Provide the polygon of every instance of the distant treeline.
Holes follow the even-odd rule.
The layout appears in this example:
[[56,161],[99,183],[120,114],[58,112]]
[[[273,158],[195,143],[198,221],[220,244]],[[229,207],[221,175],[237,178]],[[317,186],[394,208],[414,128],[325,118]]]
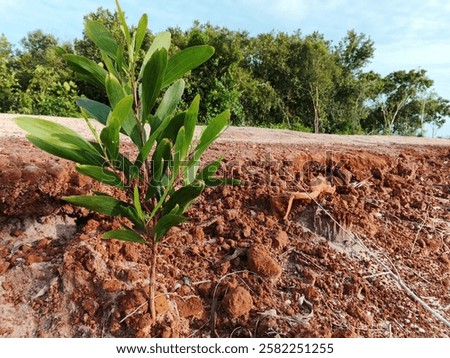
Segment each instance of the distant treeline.
[[[423,135],[423,125],[428,122],[435,131],[441,127],[450,113],[450,102],[433,92],[433,82],[423,69],[399,70],[384,76],[365,69],[375,54],[374,42],[366,35],[352,30],[336,45],[317,32],[305,36],[299,31],[293,34],[275,32],[251,36],[246,32],[196,22],[187,32],[177,28],[168,28],[172,35],[172,51],[176,52],[188,46],[204,44],[212,45],[216,51],[214,57],[187,77],[184,103],[190,103],[198,92],[202,96],[201,119],[205,122],[228,107],[232,112],[232,124],[284,128],[315,132],[352,134],[356,133],[416,135]],[[0,38],[0,112],[64,116],[80,116],[75,102],[79,95],[107,103],[106,94],[76,77],[58,54],[62,50],[86,56],[100,63],[103,59],[86,35],[69,43],[61,43],[53,35],[37,30],[30,33],[16,46],[11,45],[3,34]],[[122,35],[116,13],[100,8],[84,17],[102,22],[120,40]],[[148,49],[155,34],[148,31],[143,48]]]

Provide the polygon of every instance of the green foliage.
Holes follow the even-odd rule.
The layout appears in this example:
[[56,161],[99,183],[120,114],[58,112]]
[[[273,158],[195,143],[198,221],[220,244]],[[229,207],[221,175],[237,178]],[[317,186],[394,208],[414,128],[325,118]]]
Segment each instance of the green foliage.
[[[186,32],[176,28],[154,35],[147,29],[148,17],[144,14],[136,27],[126,27],[126,16],[119,7],[115,12],[101,8],[85,16],[86,26],[83,36],[71,45],[61,45],[56,38],[39,30],[31,33],[21,42],[21,50],[14,52],[4,37],[0,42],[0,110],[7,112],[77,116],[73,98],[80,95],[87,96],[82,105],[87,112],[105,123],[105,107],[135,89],[123,87],[124,93],[117,93],[118,84],[124,84],[124,71],[133,72],[141,82],[147,67],[146,79],[160,72],[150,72],[156,61],[167,67],[165,79],[159,84],[152,79],[153,93],[145,90],[144,116],[153,104],[157,106],[161,100],[157,95],[159,88],[164,90],[183,76],[183,96],[175,101],[178,108],[187,110],[197,94],[202,95],[198,116],[200,122],[207,123],[228,108],[231,112],[230,123],[237,125],[294,128],[326,133],[380,133],[413,134],[421,130],[424,120],[420,104],[416,103],[430,88],[425,71],[395,71],[384,77],[366,69],[374,55],[375,47],[369,36],[350,30],[335,46],[318,32],[305,36],[300,31],[290,34],[273,32],[251,37],[248,33],[196,22]],[[134,143],[144,144],[131,115],[124,122],[120,132],[130,136]],[[433,111],[427,118],[440,118],[432,122],[435,129],[443,125],[446,116],[443,107],[429,105],[426,111]],[[76,75],[62,65],[60,56],[55,56],[63,50]],[[213,46],[216,54],[206,65],[202,63]],[[155,124],[160,123],[160,113],[146,120]],[[198,64],[189,60],[192,53],[199,59]],[[101,113],[91,113],[94,102]],[[109,74],[109,83],[104,87],[106,75]],[[195,46],[202,46],[203,55]],[[127,61],[130,56],[135,58],[134,62]]]
[[[420,126],[420,122],[418,118],[422,112],[417,102],[420,97],[433,85],[433,81],[427,77],[425,70],[412,70],[408,71],[396,71],[389,74],[380,80],[377,96],[374,99],[371,112],[366,123],[373,132],[378,132],[388,134],[413,135]],[[436,117],[439,114],[435,113]]]
[[[74,161],[79,172],[124,192],[129,199],[125,202],[98,192],[93,196],[76,196],[63,198],[69,202],[103,214],[126,218],[133,224],[130,228],[125,220],[126,230],[115,230],[104,237],[122,240],[147,243],[151,246],[161,239],[170,228],[186,220],[183,214],[207,186],[236,182],[213,177],[218,168],[216,161],[206,166],[212,173],[203,171],[197,176],[201,156],[226,127],[230,117],[229,111],[218,114],[205,129],[199,139],[198,144],[194,145],[194,133],[199,111],[200,97],[196,96],[186,111],[177,113],[176,108],[180,104],[185,85],[181,77],[208,60],[214,54],[214,49],[207,45],[190,46],[169,57],[170,33],[159,34],[142,61],[142,68],[137,68],[140,54],[137,50],[143,43],[147,23],[145,14],[136,30],[128,28],[123,14],[119,7],[119,17],[122,36],[118,39],[100,22],[87,18],[85,34],[97,47],[103,62],[98,63],[82,56],[67,52],[62,55],[69,65],[78,76],[103,89],[107,95],[108,105],[85,98],[78,100],[78,104],[84,111],[85,115],[91,116],[104,126],[100,133],[94,132],[96,141],[91,143],[66,127],[42,119],[22,117],[16,119],[17,124],[28,133],[29,140],[38,147],[60,157]],[[120,132],[130,137],[140,154],[134,163],[120,152]]]
[[[0,74],[2,85],[0,91],[0,110],[7,112],[12,112],[28,114],[53,115],[72,117],[79,116],[79,112],[74,102],[78,96],[78,89],[76,84],[72,79],[72,72],[63,67],[61,58],[57,54],[56,46],[58,42],[56,38],[39,30],[28,34],[21,42],[22,48],[14,54],[11,47],[7,45],[7,41],[3,36],[0,45]],[[66,44],[65,49],[70,52],[70,46]]]
[[344,38],[339,43],[334,50],[338,56],[338,60],[343,70],[348,73],[358,74],[362,73],[362,69],[369,63],[375,52],[374,43],[366,34],[357,34],[354,30],[350,30]]
[[[136,30],[129,28],[122,10],[117,2],[119,24],[122,36],[116,36],[102,23],[93,19],[85,19],[85,34],[96,47],[102,62],[97,62],[80,55],[58,49],[60,53],[80,79],[99,88],[106,94],[107,105],[95,100],[83,98],[77,101],[96,140],[89,142],[70,129],[47,120],[25,117],[16,118],[16,123],[28,133],[28,139],[36,146],[52,154],[75,162],[77,171],[114,188],[119,192],[116,197],[97,192],[89,196],[71,196],[62,198],[68,202],[102,214],[121,218],[124,229],[109,231],[103,238],[146,244],[151,250],[151,273],[150,300],[151,314],[155,317],[154,293],[157,244],[171,228],[189,219],[183,215],[202,193],[206,187],[239,183],[234,180],[215,178],[221,159],[209,163],[197,176],[201,156],[220,135],[228,124],[231,112],[225,111],[212,118],[196,143],[194,135],[199,113],[200,97],[196,96],[185,111],[177,111],[186,85],[181,78],[208,60],[214,53],[214,48],[207,45],[190,46],[170,56],[169,51],[171,40],[170,32],[157,35],[143,58],[140,49],[146,33],[147,16],[143,15]],[[121,152],[120,133],[130,138],[134,144],[138,155],[134,163]],[[90,123],[87,116],[91,116],[104,126],[99,134]]]
[[0,112],[7,112],[10,108],[13,102],[12,98],[18,83],[16,76],[16,72],[13,68],[12,46],[3,34],[0,37]]
[[74,117],[79,117],[79,112],[74,102],[78,99],[77,86],[72,80],[61,82],[59,75],[47,67],[38,65],[35,69],[26,89],[23,93],[21,90],[12,105],[10,109],[16,112],[26,114],[35,114],[55,116]]
[[419,132],[422,136],[424,133],[423,125],[426,123],[430,125],[432,130],[431,136],[434,138],[436,135],[436,131],[445,124],[446,120],[450,115],[450,102],[449,100],[434,94],[429,94],[425,93],[422,97],[417,100],[421,104],[420,118],[420,127]]

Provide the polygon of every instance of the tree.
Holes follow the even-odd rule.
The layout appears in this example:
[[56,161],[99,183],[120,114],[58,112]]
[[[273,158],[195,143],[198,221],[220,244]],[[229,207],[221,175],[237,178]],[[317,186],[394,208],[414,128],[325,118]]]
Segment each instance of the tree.
[[336,63],[336,59],[334,55],[330,50],[330,43],[324,39],[323,35],[314,32],[312,35],[306,37],[298,53],[292,52],[297,56],[292,56],[290,62],[296,69],[296,78],[299,82],[299,88],[307,93],[309,101],[313,110],[313,123],[314,133],[318,133],[327,126],[326,122],[328,109],[330,108],[335,91],[335,79],[340,76],[340,70]]
[[[43,33],[40,29],[27,34],[27,36],[21,40],[21,47],[17,52],[12,62],[17,80],[17,83],[11,103],[10,110],[15,112],[27,114],[55,115],[72,117],[79,116],[79,112],[76,107],[74,101],[77,97],[77,86],[71,79],[73,72],[65,67],[58,53],[59,40],[52,35]],[[71,44],[60,44],[65,51],[71,51]]]
[[345,73],[360,74],[373,57],[375,49],[373,40],[363,33],[357,34],[354,30],[350,30],[344,38],[339,43],[335,48],[335,52],[338,56],[338,60]]
[[20,41],[21,47],[17,52],[15,64],[18,80],[21,88],[26,89],[34,75],[35,68],[39,65],[47,67],[55,67],[55,70],[62,68],[62,64],[56,55],[54,51],[58,43],[57,38],[50,34],[46,34],[41,30],[37,30],[30,32]]
[[13,60],[12,51],[12,46],[9,42],[4,34],[1,34],[0,39],[0,112],[8,112],[11,107],[13,94],[18,84],[16,77],[16,73],[12,65]]
[[419,113],[420,117],[420,126],[419,135],[424,136],[424,124],[430,124],[432,132],[431,135],[434,138],[438,129],[442,127],[445,124],[446,120],[450,115],[450,101],[439,96],[435,93],[432,92],[423,94],[417,101],[420,105],[420,109]]
[[357,34],[354,30],[350,30],[334,49],[334,52],[337,57],[337,64],[340,69],[340,75],[335,77],[335,95],[329,109],[330,120],[329,121],[328,131],[332,133],[344,133],[348,134],[359,133],[363,131],[361,122],[365,120],[370,112],[367,103],[368,100],[373,99],[377,92],[381,77],[373,72],[364,72],[364,68],[374,56],[374,44],[372,40],[363,33]]
[[278,123],[278,119],[283,117],[282,109],[283,105],[278,94],[275,89],[271,86],[270,82],[255,78],[249,70],[245,68],[239,67],[233,70],[233,75],[235,79],[234,83],[238,92],[239,108],[239,113],[236,110],[233,123],[241,125],[248,125],[269,126]]
[[407,72],[403,70],[393,72],[382,79],[382,88],[375,101],[372,115],[372,121],[375,129],[381,131],[386,134],[405,134],[410,131],[411,126],[417,126],[413,124],[414,117],[406,116],[407,109],[418,109],[415,102],[419,95],[423,93],[433,85],[433,81],[427,77],[425,70],[411,70]]
[[[375,49],[373,40],[365,34],[350,30],[336,46],[318,32],[304,37],[299,30],[293,33],[271,32],[252,37],[246,31],[236,31],[195,21],[190,29],[169,28],[173,45],[169,50],[171,57],[189,46],[208,45],[216,47],[216,53],[209,63],[192,70],[186,77],[186,90],[180,105],[185,110],[199,92],[203,99],[199,112],[200,121],[206,123],[226,108],[231,109],[231,124],[269,126],[329,133],[377,133],[416,134],[418,128],[428,121],[438,128],[444,119],[445,107],[444,99],[426,105],[424,111],[419,101],[433,85],[425,70],[396,71],[384,77],[377,73],[364,70],[373,57]],[[3,83],[0,89],[0,110],[47,114],[73,115],[75,108],[67,106],[75,92],[103,103],[108,103],[107,93],[79,77],[71,81],[71,72],[63,67],[55,49],[60,45],[55,37],[36,30],[22,40],[20,51],[13,52],[5,37],[0,42],[0,78]],[[97,21],[117,38],[119,52],[126,48],[118,13],[101,7],[83,17],[87,21]],[[109,64],[85,31],[82,38],[75,40],[74,45],[64,44],[64,51],[91,58],[106,69]],[[142,34],[142,48],[149,47],[155,37],[147,28]],[[137,55],[136,64],[140,67],[145,59],[145,52],[141,50]],[[426,113],[434,107],[435,111],[430,114]],[[131,28],[134,32],[139,26]]]
[[239,85],[240,77],[245,71],[242,65],[248,45],[248,33],[230,30],[223,27],[216,27],[209,24],[200,24],[197,20],[191,28],[184,32],[177,28],[170,28],[175,48],[181,50],[189,46],[210,45],[216,49],[214,56],[208,63],[193,70],[187,78],[187,88],[184,100],[188,103],[194,98],[197,91],[205,99],[200,108],[200,117],[202,121],[207,122],[213,117],[227,108],[231,109],[233,123],[241,123],[243,114],[243,108],[240,101],[242,92]]
[[79,110],[75,103],[78,97],[77,88],[76,84],[71,80],[63,81],[59,74],[48,67],[38,65],[35,69],[33,78],[30,81],[25,91],[20,91],[17,95],[17,99],[15,111],[24,114],[34,114],[55,116],[76,117],[80,116]]
[[264,83],[268,83],[274,89],[278,99],[274,101],[274,108],[278,109],[279,117],[269,119],[278,123],[286,123],[289,127],[314,128],[315,132],[328,129],[329,110],[335,90],[335,81],[339,74],[340,69],[337,65],[336,57],[330,50],[330,43],[324,39],[323,35],[316,33],[303,38],[299,31],[292,35],[288,35],[284,33],[259,35],[253,42],[252,53],[250,59],[250,65],[255,77]]
[[250,70],[254,78],[260,85],[258,91],[260,95],[253,99],[254,103],[269,101],[270,113],[259,115],[261,119],[258,123],[267,125],[274,124],[282,124],[290,127],[293,122],[301,122],[301,118],[299,106],[302,102],[299,99],[299,93],[295,85],[292,81],[294,77],[293,72],[293,68],[288,64],[292,44],[301,42],[300,33],[297,33],[291,36],[282,32],[276,34],[272,32],[273,33],[261,34],[256,37],[251,39],[249,47],[249,53],[246,61],[246,65]]

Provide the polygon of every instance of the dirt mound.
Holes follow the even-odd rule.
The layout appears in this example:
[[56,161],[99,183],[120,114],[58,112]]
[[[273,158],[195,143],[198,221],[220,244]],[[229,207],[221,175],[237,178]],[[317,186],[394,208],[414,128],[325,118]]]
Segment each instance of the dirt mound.
[[[450,337],[450,329],[404,290],[403,283],[433,311],[449,320],[450,290],[450,146],[397,146],[364,148],[346,145],[229,143],[217,143],[205,156],[212,158],[224,153],[223,174],[243,179],[243,186],[209,189],[188,213],[193,220],[172,230],[162,243],[158,263],[158,322],[152,323],[147,305],[149,257],[145,249],[139,245],[101,240],[101,234],[119,224],[115,220],[64,204],[60,196],[85,193],[98,188],[92,181],[78,175],[69,163],[44,154],[21,139],[3,139],[0,144],[0,336],[5,337],[231,337]],[[316,200],[295,200],[288,218],[283,220],[291,192],[310,193],[318,177],[323,177],[336,191],[318,195]],[[398,283],[389,272],[393,272],[404,280]]]

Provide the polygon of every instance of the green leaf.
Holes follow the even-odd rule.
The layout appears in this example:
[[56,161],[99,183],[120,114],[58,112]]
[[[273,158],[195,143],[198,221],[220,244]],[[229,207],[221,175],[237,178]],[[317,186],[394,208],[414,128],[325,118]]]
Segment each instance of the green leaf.
[[169,87],[165,93],[163,98],[154,115],[162,121],[164,121],[167,117],[171,116],[180,102],[184,91],[185,85],[184,80],[177,80],[173,85]]
[[120,153],[119,153],[116,160],[112,161],[113,167],[123,172],[128,180],[129,181],[135,178],[139,178],[139,169],[135,167],[133,163],[126,157]]
[[164,130],[158,137],[157,141],[159,142],[164,138],[169,140],[173,143],[175,143],[175,140],[181,127],[184,125],[186,113],[184,112],[183,112],[176,115],[172,118],[171,119],[167,119],[168,123]]
[[139,81],[143,76],[143,72],[146,65],[156,51],[164,48],[167,52],[168,51],[171,43],[171,33],[169,32],[159,32],[155,37],[152,44],[148,50],[144,58],[144,59],[139,76]]
[[[117,77],[119,76],[118,71],[117,73],[115,65],[113,61],[108,55],[105,51],[100,51],[103,63],[107,66],[106,67],[107,71]],[[113,60],[116,61],[118,60]]]
[[173,160],[170,164],[170,172],[172,176],[177,177],[180,171],[180,166],[184,164],[185,157],[187,153],[187,149],[185,149],[189,147],[189,144],[185,142],[185,132],[184,127],[181,127],[176,138],[174,148],[174,153]]
[[122,125],[125,120],[129,115],[131,111],[133,100],[133,96],[129,95],[121,99],[110,114],[107,121],[106,126],[102,131],[100,135],[103,144],[108,150],[110,159],[115,160],[119,152],[120,139],[119,134],[120,129]]
[[180,209],[178,214],[182,214],[189,207],[191,203],[199,197],[205,188],[205,184],[204,181],[199,180],[192,183],[177,190],[163,206],[164,214],[170,213],[175,206],[178,205]]
[[104,160],[98,155],[99,160],[90,158],[91,156],[86,152],[82,150],[71,149],[67,148],[52,140],[44,140],[38,137],[31,135],[27,135],[27,139],[34,145],[39,148],[45,151],[58,157],[73,161],[77,163],[86,164],[99,165]]
[[79,98],[76,103],[87,112],[95,119],[101,124],[105,125],[109,115],[111,108],[105,104],[92,100],[85,98]]
[[[90,114],[100,123],[106,126],[107,120],[111,111],[110,107],[102,103],[87,99],[83,98],[77,99],[77,104],[86,111]],[[135,144],[140,148],[142,147],[142,142],[140,134],[138,129],[137,124],[132,112],[130,112],[123,123],[120,131],[130,137]]]
[[87,37],[101,50],[105,52],[110,57],[115,60],[117,52],[118,46],[117,42],[105,26],[99,22],[91,20],[87,20],[85,24],[85,28]]
[[105,239],[117,239],[123,241],[130,242],[147,244],[147,241],[140,235],[134,231],[130,230],[113,230],[106,233],[101,236]]
[[196,158],[199,159],[201,155],[211,144],[213,142],[217,139],[226,127],[228,123],[230,116],[230,111],[226,110],[217,116],[213,119],[211,121],[205,129],[200,137],[200,141],[195,150],[196,154]]
[[63,57],[77,74],[79,74],[81,78],[89,82],[90,83],[103,88],[105,83],[105,79],[107,74],[106,70],[93,61],[82,56],[71,54],[67,54],[63,56]]
[[155,182],[158,183],[160,182],[163,175],[167,169],[169,163],[172,159],[171,154],[172,145],[170,141],[165,138],[161,140],[156,148],[152,158],[152,164],[153,171],[152,176]]
[[163,122],[160,118],[155,115],[150,114],[147,122],[149,123],[151,133],[155,132]]
[[167,66],[167,52],[164,48],[156,51],[152,56],[150,60],[145,66],[142,81],[142,120],[147,122],[147,118],[151,111],[159,95]]
[[92,211],[112,216],[124,216],[123,208],[129,205],[128,204],[106,195],[102,195],[100,196],[70,196],[61,198],[65,201],[74,205],[80,206]]
[[168,214],[161,218],[153,229],[152,231],[155,233],[155,243],[161,240],[162,237],[166,234],[169,229],[182,223],[187,221],[189,219],[188,218],[180,215]]
[[71,129],[56,123],[43,119],[28,117],[19,117],[14,119],[18,126],[30,134],[28,138],[31,142],[41,149],[57,156],[77,162],[81,164],[103,165],[104,159],[94,146]]
[[118,102],[124,98],[126,94],[122,86],[118,80],[113,74],[109,73],[106,78],[105,85],[105,86],[109,101],[113,109],[117,104]]
[[119,134],[115,132],[113,128],[111,127],[104,127],[100,134],[100,138],[103,145],[107,150],[107,153],[108,157],[111,161],[115,161],[119,152]]
[[136,210],[135,207],[129,206],[127,206],[122,208],[123,212],[123,216],[126,217],[141,230],[145,231],[145,223],[144,218],[139,215]]
[[121,29],[125,37],[126,43],[129,44],[130,44],[131,40],[131,38],[128,26],[127,25],[125,15],[121,8],[118,0],[116,0],[116,5],[119,17],[121,24]]
[[188,72],[206,62],[214,53],[214,48],[210,46],[206,45],[201,45],[199,46],[195,46],[189,47],[177,53],[173,56],[170,59],[167,66],[167,69],[162,86],[163,88],[169,85],[173,82],[182,77]]
[[120,177],[115,173],[103,167],[87,165],[83,165],[77,164],[75,168],[79,173],[86,175],[100,182],[101,183],[120,188],[124,190],[124,185]]
[[214,177],[218,170],[223,159],[224,158],[220,157],[216,160],[211,162],[204,167],[198,174],[195,180],[201,180],[205,182],[206,188],[217,186],[228,185],[240,185],[241,183],[240,179],[229,178],[220,178]]
[[140,201],[139,189],[137,185],[135,185],[134,188],[133,196],[133,200],[134,206],[138,215],[141,219],[143,221],[145,220],[145,216],[142,210],[141,204]]
[[67,54],[67,50],[64,48],[60,46],[55,46],[54,48],[57,55],[62,57],[65,54]]
[[35,136],[43,138],[50,138],[56,135],[63,135],[72,136],[82,141],[85,141],[87,146],[90,144],[83,138],[79,136],[76,132],[69,128],[54,122],[47,120],[38,118],[30,117],[18,117],[14,119],[17,125],[24,130],[29,133]]
[[186,113],[185,121],[184,123],[186,139],[186,142],[190,144],[192,141],[194,134],[196,126],[199,110],[200,100],[200,96],[196,95],[194,99],[188,109]]
[[159,137],[160,133],[164,131],[167,126],[170,122],[170,120],[168,119],[162,123],[155,131],[151,133],[150,137],[141,149],[135,162],[135,167],[140,168],[147,158],[152,149],[157,138]]
[[136,39],[135,56],[137,56],[140,50],[146,34],[147,33],[148,19],[148,18],[147,14],[143,14],[139,22],[136,32]]
[[[131,41],[128,48],[128,58],[130,59],[130,63],[134,63],[132,62],[136,60],[135,50],[136,40],[136,33],[135,31],[132,35]],[[130,66],[129,70],[131,71],[132,69]],[[134,56],[134,60],[133,58]],[[142,68],[141,69],[142,71]]]
[[111,216],[125,217],[129,219],[141,230],[145,230],[145,224],[136,212],[135,208],[126,203],[100,192],[100,195],[94,196],[75,196],[63,197],[62,199],[74,205],[77,205],[93,211]]
[[175,153],[174,157],[173,174],[173,175],[177,176],[179,172],[179,168],[181,164],[186,158],[189,147],[189,143],[186,142],[186,140],[185,129],[183,125],[179,130],[175,143],[174,149]]
[[149,200],[152,196],[157,195],[158,199],[159,200],[163,194],[163,192],[170,181],[168,177],[167,168],[173,163],[172,152],[172,145],[170,141],[164,138],[157,146],[154,152],[152,159],[152,177],[147,190],[145,200]]
[[124,46],[123,44],[119,44],[117,51],[116,58],[117,65],[117,69],[120,71],[123,68],[127,68],[125,67],[124,50]]
[[213,177],[217,172],[223,159],[224,158],[220,157],[216,160],[211,162],[202,169],[198,174],[196,180],[203,180],[207,188],[210,187],[225,185],[238,185],[242,182],[240,180],[231,178],[219,178]]
[[230,111],[226,110],[214,118],[205,129],[200,137],[200,141],[194,151],[194,154],[184,172],[185,182],[188,184],[192,182],[196,176],[199,166],[199,160],[201,156],[208,148],[220,135],[223,131],[227,125],[230,117]]
[[121,132],[125,134],[130,137],[134,144],[136,144],[138,148],[141,148],[143,144],[142,139],[141,132],[140,134],[139,128],[133,113],[131,111],[127,117],[126,117],[124,122],[122,124]]
[[107,126],[112,126],[118,132],[126,118],[130,113],[132,109],[133,99],[133,95],[129,95],[124,97],[118,102],[113,110],[110,115],[107,121]]

